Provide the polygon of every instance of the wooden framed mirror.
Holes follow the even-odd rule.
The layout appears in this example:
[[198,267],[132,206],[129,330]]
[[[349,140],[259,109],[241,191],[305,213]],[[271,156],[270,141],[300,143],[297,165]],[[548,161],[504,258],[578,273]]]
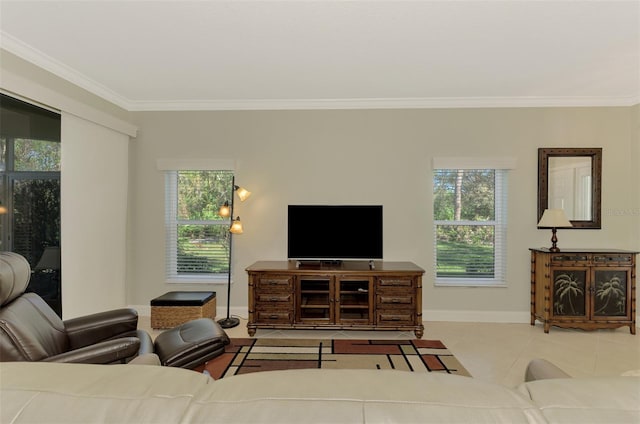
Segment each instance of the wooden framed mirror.
[[601,229],[601,183],[602,161],[602,148],[538,148],[538,222],[546,208],[562,208],[575,229]]

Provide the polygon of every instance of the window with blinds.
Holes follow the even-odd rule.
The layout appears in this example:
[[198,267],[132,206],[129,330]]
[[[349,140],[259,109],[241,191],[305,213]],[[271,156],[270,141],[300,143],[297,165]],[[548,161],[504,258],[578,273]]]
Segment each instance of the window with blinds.
[[435,169],[433,174],[434,210],[434,246],[436,270],[436,285],[489,285],[493,286],[505,284],[506,264],[507,169]]
[[170,170],[165,172],[166,196],[166,273],[168,282],[184,282],[198,280],[208,281],[226,280],[229,272],[229,247],[230,235],[229,231],[230,219],[220,217],[218,209],[232,194],[232,171],[201,170],[200,171],[182,170],[176,171]]

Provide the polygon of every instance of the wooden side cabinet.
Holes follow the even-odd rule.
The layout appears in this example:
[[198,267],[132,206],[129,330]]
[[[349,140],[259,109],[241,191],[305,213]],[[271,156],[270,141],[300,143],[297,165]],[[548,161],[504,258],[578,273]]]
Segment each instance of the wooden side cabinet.
[[422,311],[422,277],[424,270],[409,262],[375,262],[375,266],[371,269],[368,262],[345,262],[338,264],[327,264],[321,263],[299,266],[293,261],[261,261],[247,268],[249,279],[249,311],[248,332],[252,337],[258,328],[301,329],[323,328],[371,330],[413,330],[418,338],[423,337]]
[[545,333],[549,332],[550,326],[591,330],[629,326],[631,334],[636,334],[636,256],[638,252],[625,250],[573,249],[551,252],[547,249],[531,249],[531,325],[535,324],[536,319],[543,323]]

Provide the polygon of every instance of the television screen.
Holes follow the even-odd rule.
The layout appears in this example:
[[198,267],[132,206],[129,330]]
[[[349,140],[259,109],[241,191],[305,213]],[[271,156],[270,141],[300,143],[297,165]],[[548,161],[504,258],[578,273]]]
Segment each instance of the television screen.
[[288,205],[288,258],[306,260],[332,260],[355,259],[367,260],[382,259],[383,247],[383,214],[381,205]]

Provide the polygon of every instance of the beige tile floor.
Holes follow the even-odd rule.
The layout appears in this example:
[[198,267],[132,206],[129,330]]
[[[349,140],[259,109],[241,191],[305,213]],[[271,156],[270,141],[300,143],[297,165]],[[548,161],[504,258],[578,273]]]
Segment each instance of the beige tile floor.
[[[640,370],[640,334],[631,336],[628,327],[612,330],[589,331],[552,328],[548,334],[544,333],[541,325],[498,323],[424,322],[425,332],[423,339],[441,340],[469,371],[474,378],[514,387],[523,381],[526,366],[532,358],[543,358],[552,362],[574,377],[618,375],[626,372]],[[415,337],[412,332],[311,330],[257,330],[256,337],[395,339],[410,339]],[[230,337],[249,337],[246,328],[246,320],[241,320],[240,326],[226,330]],[[140,316],[140,326],[150,331],[154,337],[161,331],[151,329],[149,316]]]

